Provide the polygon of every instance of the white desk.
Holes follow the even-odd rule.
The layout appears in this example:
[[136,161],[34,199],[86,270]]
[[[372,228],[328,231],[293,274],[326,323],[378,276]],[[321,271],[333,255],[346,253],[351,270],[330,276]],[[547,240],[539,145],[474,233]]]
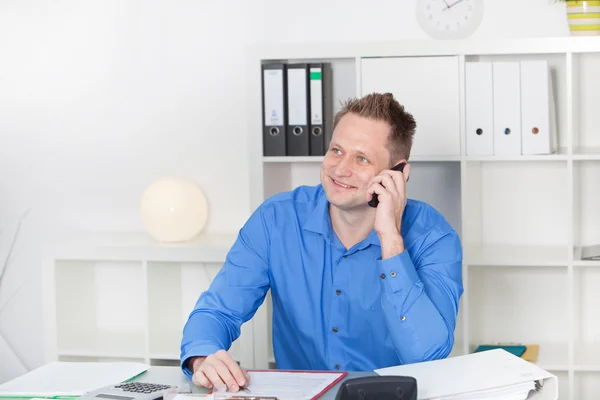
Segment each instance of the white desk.
[[[154,383],[175,385],[188,384],[191,388],[193,393],[205,393],[209,390],[203,388],[199,388],[192,384],[190,379],[189,379],[184,375],[179,367],[153,366],[147,370],[148,371],[137,378],[133,381],[144,382],[150,382]],[[322,400],[334,400],[341,383],[340,382],[321,397]],[[374,373],[364,372],[349,372],[345,379],[354,378],[364,376],[370,376],[375,375]]]

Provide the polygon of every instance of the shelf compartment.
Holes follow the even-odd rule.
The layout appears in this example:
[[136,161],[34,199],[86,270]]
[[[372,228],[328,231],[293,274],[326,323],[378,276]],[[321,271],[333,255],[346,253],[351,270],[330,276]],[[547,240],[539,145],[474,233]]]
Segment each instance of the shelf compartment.
[[575,343],[574,350],[574,366],[579,369],[600,370],[600,320],[597,312],[600,301],[600,293],[598,289],[600,286],[600,269],[592,267],[576,267],[574,270],[574,331],[575,335],[574,339]]
[[171,360],[179,359],[183,328],[201,293],[208,288],[221,266],[220,264],[191,263],[187,264],[154,262],[148,263],[149,323],[149,346],[150,358]]
[[600,52],[591,52],[587,53],[574,53],[572,56],[572,100],[573,124],[572,128],[573,136],[572,140],[573,146],[573,156],[582,159],[593,159],[600,160],[600,136],[598,133],[598,127],[600,124],[600,115],[597,108],[600,101],[600,84],[596,78],[600,67]]
[[144,358],[145,354],[145,301],[142,264],[133,262],[95,262],[61,261],[56,263],[57,345],[58,354],[64,356],[115,357]]
[[[600,372],[579,372],[575,371],[574,397],[572,398],[580,400],[597,399],[600,392]],[[564,397],[558,397],[562,399]]]
[[568,320],[567,281],[567,267],[541,269],[536,267],[522,266],[480,267],[469,266],[469,335],[470,351],[474,351],[477,346],[483,344],[513,343],[536,344],[540,346],[537,364],[544,369],[561,370],[568,370],[568,357],[569,329],[565,324]]
[[[155,360],[172,361],[180,359],[180,351],[183,329],[201,293],[207,290],[223,264],[211,263],[165,263],[155,262],[148,264],[149,319],[149,358]],[[232,344],[229,352],[236,361],[240,362],[242,358],[242,346],[239,339]]]
[[[542,60],[547,62],[550,73],[554,103],[554,112],[556,128],[556,150],[553,154],[534,156],[526,156],[514,157],[514,159],[531,160],[553,160],[566,159],[568,143],[567,137],[568,131],[569,133],[567,115],[568,105],[567,100],[568,86],[567,53],[542,53],[540,54],[493,54],[469,55],[465,57],[465,62],[499,62],[538,61]],[[509,160],[512,158],[508,157],[505,159]]]
[[[517,163],[468,161],[466,166],[463,210],[470,215],[466,220],[464,244],[468,250],[467,256],[473,260],[468,263],[490,263],[496,265],[504,263],[507,257],[507,264],[518,264],[555,265],[568,262],[569,218],[568,170],[566,161],[526,161]],[[504,251],[516,253],[512,255],[501,256],[497,262],[494,258]],[[524,257],[523,263],[515,257]]]
[[[323,82],[326,93],[324,94],[325,98],[324,107],[325,112],[324,119],[324,148],[327,149],[333,133],[333,119],[335,115],[341,108],[343,103],[349,99],[357,97],[357,89],[356,58],[296,58],[294,59],[269,59],[262,60],[262,64],[275,63],[293,64],[302,63],[324,63],[328,65],[323,74]],[[294,156],[280,156],[279,158],[298,158]],[[261,154],[264,154],[264,149],[261,149]],[[301,157],[302,158],[311,158],[311,156]],[[265,112],[264,111],[261,104],[261,112]]]
[[[361,62],[361,95],[375,92],[382,93],[390,92],[414,117],[418,125],[411,151],[414,156],[460,156],[460,83],[457,78],[460,72],[460,58],[454,54],[450,56],[413,57],[385,57],[363,58]],[[431,110],[436,110],[434,119],[431,116]]]
[[600,245],[600,207],[598,207],[598,198],[600,198],[600,161],[574,161],[573,166],[573,226],[574,260],[576,265],[600,265],[600,260],[593,261],[589,260],[582,260],[582,248],[590,246]]
[[309,185],[311,186],[320,184],[320,177],[321,163],[270,163],[263,166],[264,184],[264,198],[283,192],[289,191],[301,185]]

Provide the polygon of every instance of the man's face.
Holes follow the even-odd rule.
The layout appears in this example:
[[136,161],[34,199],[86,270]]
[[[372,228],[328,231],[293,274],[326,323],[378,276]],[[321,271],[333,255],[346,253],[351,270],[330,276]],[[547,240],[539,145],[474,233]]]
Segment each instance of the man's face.
[[368,198],[366,191],[372,178],[389,167],[390,160],[387,146],[390,127],[386,122],[372,120],[353,114],[347,114],[339,122],[335,130],[328,150],[324,158],[321,173],[321,182],[325,191],[327,198],[332,205],[344,210],[348,210],[367,206]]

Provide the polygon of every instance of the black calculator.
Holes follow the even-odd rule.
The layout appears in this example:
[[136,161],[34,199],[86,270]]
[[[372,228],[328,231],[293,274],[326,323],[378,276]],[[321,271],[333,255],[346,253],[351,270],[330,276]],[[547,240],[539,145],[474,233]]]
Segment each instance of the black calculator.
[[163,395],[177,388],[176,386],[161,384],[142,382],[126,382],[104,387],[88,393],[78,398],[80,400],[155,400],[163,398]]

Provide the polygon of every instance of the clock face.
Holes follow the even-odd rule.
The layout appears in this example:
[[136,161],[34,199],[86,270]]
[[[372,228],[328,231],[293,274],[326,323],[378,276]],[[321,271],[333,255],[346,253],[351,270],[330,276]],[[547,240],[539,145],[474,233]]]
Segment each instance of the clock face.
[[479,26],[483,17],[483,0],[417,0],[417,10],[416,10],[418,21],[422,29],[432,37],[438,39],[459,39],[464,38],[472,34]]

